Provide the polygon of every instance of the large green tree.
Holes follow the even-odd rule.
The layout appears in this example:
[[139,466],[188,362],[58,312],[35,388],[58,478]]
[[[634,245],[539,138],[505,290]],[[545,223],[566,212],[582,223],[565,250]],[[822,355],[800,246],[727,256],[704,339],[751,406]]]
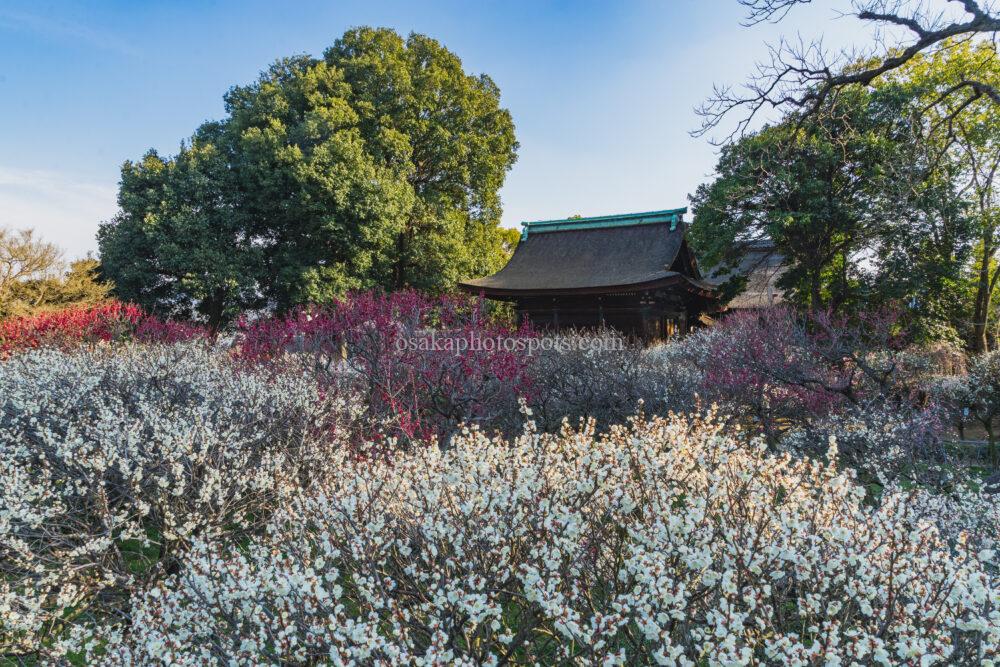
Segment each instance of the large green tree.
[[120,211],[112,221],[101,226],[98,235],[102,274],[115,282],[115,295],[157,312],[177,317],[201,316],[216,326],[240,308],[260,306],[263,283],[262,249],[245,226],[245,218],[237,202],[238,191],[233,170],[220,145],[210,140],[210,129],[202,127],[192,144],[183,146],[176,158],[164,159],[151,150],[138,162],[127,162],[122,169],[118,200]]
[[973,79],[1000,91],[1000,57],[993,42],[949,41],[939,50],[929,55],[916,56],[899,69],[891,79],[892,85],[912,96],[912,106],[920,124],[923,140],[933,151],[936,173],[955,184],[976,239],[975,249],[970,267],[972,276],[972,298],[965,300],[956,316],[967,331],[970,346],[977,352],[986,351],[994,298],[1000,277],[997,259],[1000,252],[1000,108],[987,94],[965,85]]
[[881,163],[893,147],[891,139],[876,129],[880,125],[871,116],[867,98],[845,98],[825,109],[823,114],[802,118],[794,116],[722,148],[714,181],[699,187],[692,199],[695,219],[690,236],[707,264],[735,263],[747,245],[761,239],[771,239],[790,265],[782,281],[794,299],[814,309],[837,308],[853,299],[864,285],[862,255],[872,241],[873,223],[877,214],[871,204],[871,185],[882,178]]
[[941,307],[945,288],[956,284],[970,239],[952,180],[939,177],[937,157],[922,140],[907,112],[909,97],[896,88],[881,90],[846,89],[810,115],[792,114],[779,123],[727,145],[721,152],[715,180],[699,188],[693,198],[695,220],[690,236],[708,264],[734,264],[751,241],[769,238],[789,264],[782,281],[793,301],[813,309],[850,310],[892,300],[906,302],[927,330],[940,329],[949,316]]
[[511,114],[501,107],[499,90],[490,77],[467,75],[459,58],[434,40],[416,33],[405,40],[392,30],[364,28],[349,31],[319,58],[299,57],[278,61],[250,85],[233,87],[225,96],[226,118],[202,125],[174,158],[165,159],[152,152],[123,166],[118,215],[102,227],[99,236],[103,273],[114,280],[119,295],[161,312],[199,316],[218,326],[238,311],[250,308],[286,309],[298,303],[327,301],[349,289],[410,286],[431,290],[447,290],[456,280],[497,270],[508,254],[508,236],[500,226],[499,190],[517,155]]

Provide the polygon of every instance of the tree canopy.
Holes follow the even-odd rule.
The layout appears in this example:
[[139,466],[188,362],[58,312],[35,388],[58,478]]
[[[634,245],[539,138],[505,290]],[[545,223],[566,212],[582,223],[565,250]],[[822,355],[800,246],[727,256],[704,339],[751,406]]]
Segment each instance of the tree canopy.
[[327,301],[349,289],[414,287],[432,291],[447,290],[455,281],[497,270],[509,255],[510,235],[499,224],[501,209],[499,190],[517,155],[512,117],[500,104],[500,90],[488,76],[466,74],[459,58],[433,39],[415,33],[405,39],[389,29],[358,28],[347,32],[320,58],[302,56],[283,59],[270,67],[252,84],[234,87],[225,95],[226,117],[200,126],[174,157],[164,158],[153,151],[122,167],[118,215],[99,230],[102,272],[114,281],[118,296],[165,314],[202,317],[215,327],[242,310],[260,308],[283,310],[302,303]]
[[988,349],[988,332],[992,317],[993,299],[1000,277],[996,262],[1000,246],[1000,108],[989,97],[972,95],[959,98],[949,93],[972,78],[1000,91],[1000,65],[995,44],[988,42],[945,42],[943,48],[931,54],[915,56],[896,72],[888,84],[903,91],[911,97],[920,122],[921,138],[930,149],[937,177],[950,179],[959,194],[963,212],[972,228],[975,241],[973,261],[969,267],[971,294],[956,312],[956,317],[975,351],[982,352]]
[[967,222],[962,216],[954,185],[948,178],[930,177],[929,156],[904,111],[906,98],[896,90],[874,91],[845,91],[816,114],[791,114],[783,121],[725,146],[721,152],[715,181],[701,186],[692,198],[695,218],[690,237],[707,265],[733,265],[754,240],[769,239],[786,259],[789,268],[781,279],[791,300],[815,310],[847,311],[896,299],[918,306],[917,318],[947,320],[933,299],[942,294],[942,284],[956,281],[970,240]]
[[57,247],[36,237],[33,231],[29,229],[15,231],[0,227],[0,303],[5,302],[14,288],[21,282],[43,279],[52,275],[58,268],[60,261],[60,252]]
[[[783,120],[722,147],[715,180],[699,188],[693,198],[695,217],[691,238],[709,265],[731,266],[754,239],[769,238],[789,263],[782,279],[792,300],[813,309],[848,310],[900,303],[925,338],[962,337],[976,350],[986,350],[993,293],[1000,278],[996,263],[1000,251],[997,178],[1000,169],[1000,109],[989,99],[950,96],[955,85],[971,77],[999,86],[996,47],[988,42],[945,43],[931,55],[916,55],[869,87],[843,88],[816,109],[788,114]],[[855,65],[859,71],[871,66],[866,60]]]
[[750,243],[769,238],[789,261],[789,269],[782,280],[794,299],[815,308],[837,307],[851,300],[862,287],[864,277],[859,257],[870,243],[878,211],[871,205],[885,174],[883,167],[895,146],[866,94],[830,105],[822,116],[794,117],[735,142],[721,149],[716,181],[700,186],[693,198],[695,221],[691,231],[692,240],[708,264],[733,263]]

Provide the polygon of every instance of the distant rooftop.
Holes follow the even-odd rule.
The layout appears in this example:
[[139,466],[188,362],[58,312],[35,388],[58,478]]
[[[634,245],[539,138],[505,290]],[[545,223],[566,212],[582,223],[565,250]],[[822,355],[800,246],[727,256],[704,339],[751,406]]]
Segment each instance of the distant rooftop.
[[587,230],[653,224],[659,224],[670,223],[672,232],[687,211],[687,207],[673,209],[656,211],[588,217],[573,217],[564,219],[522,222],[522,240],[527,239],[530,234],[560,231],[579,230]]
[[684,237],[685,227],[681,221],[686,208],[650,212],[526,222],[521,240],[507,265],[494,275],[462,282],[458,285],[467,291],[500,298],[522,295],[586,294],[607,294],[646,290],[677,285],[682,289],[708,293],[713,288],[699,282],[696,268],[692,264],[689,271],[686,260],[675,263],[683,248],[688,258]]

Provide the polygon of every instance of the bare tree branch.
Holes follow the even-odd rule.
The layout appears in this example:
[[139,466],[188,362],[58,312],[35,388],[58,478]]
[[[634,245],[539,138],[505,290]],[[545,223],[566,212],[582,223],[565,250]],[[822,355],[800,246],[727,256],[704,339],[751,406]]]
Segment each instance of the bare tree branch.
[[[791,42],[783,38],[776,47],[770,47],[769,62],[759,63],[742,90],[716,86],[711,97],[696,110],[702,120],[701,126],[691,134],[700,137],[717,128],[730,113],[741,108],[743,113],[726,140],[744,134],[763,109],[795,110],[807,115],[816,111],[829,96],[841,88],[854,85],[868,85],[880,77],[900,67],[921,53],[929,51],[949,40],[989,35],[995,40],[1000,30],[1000,12],[991,0],[947,0],[948,4],[962,5],[962,17],[951,18],[944,12],[933,15],[926,10],[926,3],[919,0],[852,0],[853,14],[857,19],[879,27],[904,27],[913,37],[912,41],[895,44],[882,44],[879,37],[877,53],[862,53],[843,51],[837,54],[827,53],[820,40]],[[779,22],[795,5],[808,4],[812,0],[738,0],[750,11],[744,24],[752,25],[766,21]],[[945,97],[967,90],[976,99],[984,96],[1000,106],[1000,91],[969,73],[968,77],[949,91]]]
[[781,21],[794,5],[801,4],[809,4],[812,0],[739,0],[740,4],[748,8],[750,12],[742,24],[747,27],[765,22],[777,23]]

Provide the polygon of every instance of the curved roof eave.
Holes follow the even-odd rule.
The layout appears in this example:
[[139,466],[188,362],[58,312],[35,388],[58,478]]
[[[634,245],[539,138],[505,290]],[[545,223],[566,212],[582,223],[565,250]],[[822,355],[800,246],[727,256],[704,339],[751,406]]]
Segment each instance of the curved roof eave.
[[599,295],[624,294],[653,290],[659,288],[681,286],[688,292],[707,298],[713,297],[717,291],[713,286],[694,280],[676,272],[666,272],[661,278],[637,283],[563,288],[505,288],[479,284],[477,280],[457,283],[459,287],[467,292],[493,298],[512,298],[534,296]]

